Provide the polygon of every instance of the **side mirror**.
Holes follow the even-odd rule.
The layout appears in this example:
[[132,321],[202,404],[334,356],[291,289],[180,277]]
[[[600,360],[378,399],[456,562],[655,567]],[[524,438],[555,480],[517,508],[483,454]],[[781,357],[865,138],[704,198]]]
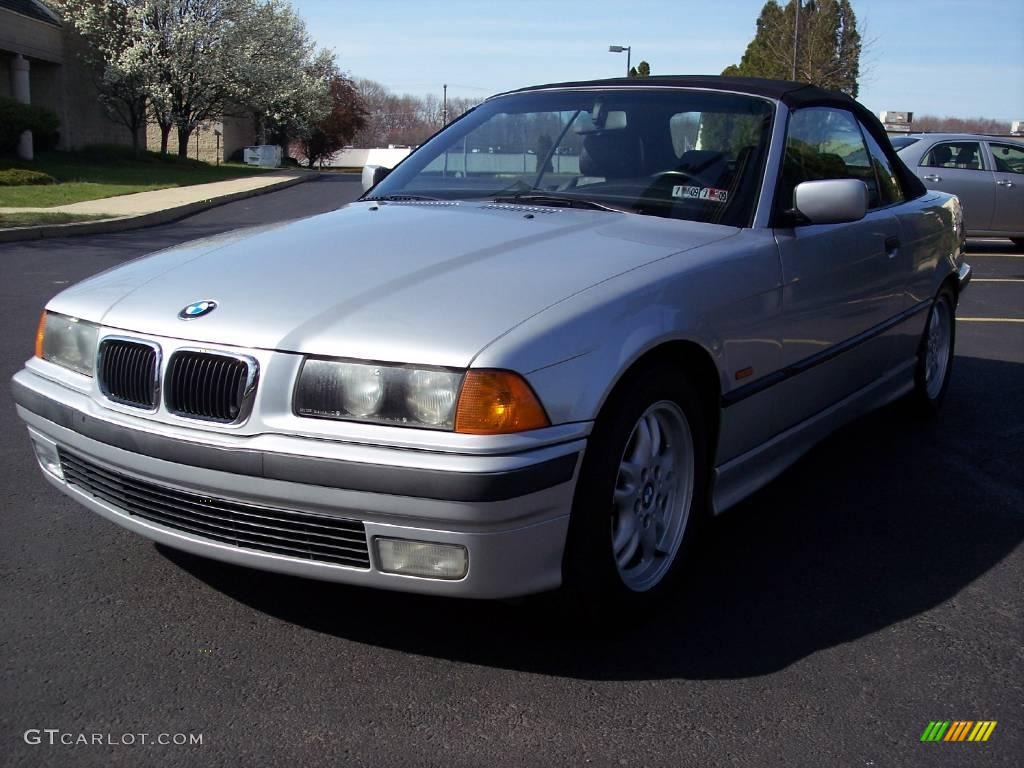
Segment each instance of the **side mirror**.
[[868,206],[868,189],[865,183],[857,179],[832,179],[826,180],[802,182],[795,187],[793,203],[795,210],[812,224],[830,224],[852,222],[863,219],[866,214]]
[[363,167],[361,179],[363,192],[367,192],[385,178],[392,170],[384,166],[372,165],[368,165]]

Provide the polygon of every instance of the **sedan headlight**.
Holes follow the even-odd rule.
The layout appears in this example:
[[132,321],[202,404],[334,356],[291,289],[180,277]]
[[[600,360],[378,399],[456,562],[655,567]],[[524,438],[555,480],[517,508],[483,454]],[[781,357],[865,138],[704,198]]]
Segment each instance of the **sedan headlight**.
[[309,358],[304,362],[295,392],[294,409],[299,416],[346,420],[447,430],[475,434],[503,434],[549,426],[550,422],[531,388],[521,376],[509,371],[472,370],[468,372]]
[[69,316],[45,311],[40,320],[36,338],[35,353],[38,357],[87,376],[93,376],[97,349],[98,325]]
[[453,429],[456,402],[463,375],[459,372],[348,362],[307,359],[303,366],[295,396],[295,411],[302,416],[356,420],[399,425],[446,429]]

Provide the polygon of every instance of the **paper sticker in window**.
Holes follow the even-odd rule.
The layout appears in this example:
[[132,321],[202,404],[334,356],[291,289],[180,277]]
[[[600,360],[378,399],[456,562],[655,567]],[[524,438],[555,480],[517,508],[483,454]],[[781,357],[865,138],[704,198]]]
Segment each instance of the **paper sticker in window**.
[[698,199],[721,203],[726,203],[728,198],[728,191],[721,189],[692,186],[683,186],[679,185],[672,188],[672,196],[675,198],[692,199]]

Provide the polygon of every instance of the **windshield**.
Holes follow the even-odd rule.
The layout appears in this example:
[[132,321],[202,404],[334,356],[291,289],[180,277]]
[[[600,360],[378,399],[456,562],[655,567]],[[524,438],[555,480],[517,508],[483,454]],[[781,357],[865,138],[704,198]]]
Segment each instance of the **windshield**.
[[695,90],[630,88],[615,90],[574,90],[510,94],[487,101],[426,143],[369,193],[371,198],[410,197],[443,199],[521,201],[535,204],[603,208],[652,215],[741,226],[749,226],[757,199],[771,129],[772,103],[755,97]]

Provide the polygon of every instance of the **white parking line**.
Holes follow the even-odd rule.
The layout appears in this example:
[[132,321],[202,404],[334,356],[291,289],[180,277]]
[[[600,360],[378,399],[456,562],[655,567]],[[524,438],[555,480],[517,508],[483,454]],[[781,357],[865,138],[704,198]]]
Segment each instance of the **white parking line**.
[[1024,283],[1024,278],[975,278],[970,282],[975,283]]
[[964,317],[957,317],[958,322],[996,323],[1024,323],[1024,318],[986,318]]
[[985,257],[995,259],[1024,259],[1024,253],[967,253],[963,255],[969,264],[971,260],[981,257]]

